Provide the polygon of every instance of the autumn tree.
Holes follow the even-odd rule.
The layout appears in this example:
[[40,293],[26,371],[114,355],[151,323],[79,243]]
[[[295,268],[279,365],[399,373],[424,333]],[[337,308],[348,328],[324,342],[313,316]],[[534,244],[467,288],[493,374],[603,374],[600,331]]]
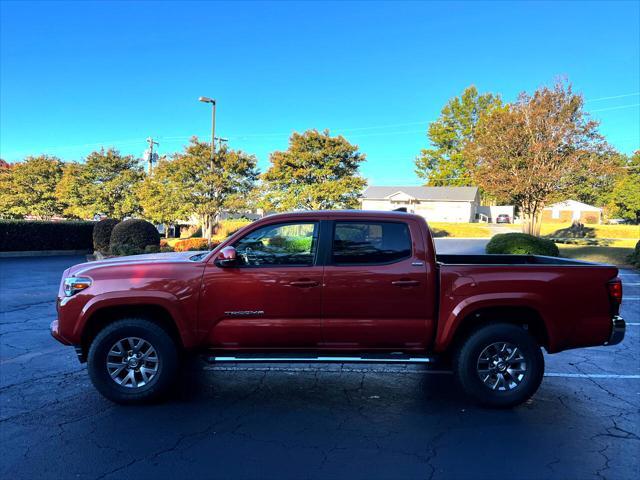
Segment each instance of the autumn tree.
[[143,177],[143,171],[138,162],[133,156],[122,155],[116,150],[111,148],[106,151],[102,149],[89,154],[84,163],[75,164],[66,168],[57,191],[57,195],[60,202],[65,204],[65,211],[67,215],[83,218],[90,218],[97,214],[105,215],[111,218],[121,219],[135,214],[140,210],[135,192],[136,187]]
[[292,133],[287,151],[276,151],[270,155],[271,166],[262,176],[265,195],[263,201],[265,208],[278,211],[353,208],[357,207],[359,195],[366,185],[366,180],[359,175],[359,166],[365,159],[365,155],[359,152],[357,146],[351,144],[342,136],[331,137],[327,130],[320,132],[316,130],[309,130],[301,134]]
[[583,96],[573,93],[571,86],[563,82],[557,82],[552,88],[542,87],[531,96],[523,92],[514,104],[493,110],[482,116],[477,126],[474,137],[465,150],[474,174],[474,181],[485,191],[499,199],[512,199],[520,208],[524,221],[523,232],[539,235],[542,210],[551,197],[570,190],[578,172],[589,171],[594,176],[605,174],[613,168],[610,161],[609,147],[597,130],[598,124],[583,111]]
[[56,186],[62,176],[62,163],[58,158],[45,155],[34,157],[28,157],[24,161],[0,168],[0,215],[5,217],[20,218],[31,215],[42,219],[46,219],[63,212],[55,196]]
[[186,209],[182,197],[182,186],[179,182],[177,163],[163,157],[156,165],[151,174],[146,176],[144,180],[140,183],[136,192],[144,217],[155,223],[165,225],[165,235],[168,235],[168,225],[183,219],[188,219],[190,214]]
[[217,151],[212,163],[210,145],[193,137],[183,153],[175,154],[170,178],[179,192],[179,199],[184,210],[198,216],[202,226],[203,236],[210,240],[221,213],[225,210],[236,210],[246,208],[249,193],[254,189],[258,174],[256,157],[238,150],[234,150],[224,147]]
[[452,98],[441,111],[440,117],[429,125],[427,135],[432,148],[423,149],[420,155],[416,160],[416,174],[431,186],[469,186],[473,185],[472,173],[469,169],[464,154],[465,146],[474,139],[474,134],[479,118],[483,115],[501,106],[501,97],[489,93],[479,94],[475,86],[470,86],[464,90],[461,96]]

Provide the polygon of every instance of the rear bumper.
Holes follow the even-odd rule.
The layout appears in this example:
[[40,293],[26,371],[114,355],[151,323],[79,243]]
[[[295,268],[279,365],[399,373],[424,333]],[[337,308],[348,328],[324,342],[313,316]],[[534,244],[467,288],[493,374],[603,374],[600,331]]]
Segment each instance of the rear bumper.
[[626,324],[624,319],[620,315],[615,315],[612,319],[612,326],[610,336],[608,342],[605,344],[609,346],[619,344],[624,339],[626,328]]

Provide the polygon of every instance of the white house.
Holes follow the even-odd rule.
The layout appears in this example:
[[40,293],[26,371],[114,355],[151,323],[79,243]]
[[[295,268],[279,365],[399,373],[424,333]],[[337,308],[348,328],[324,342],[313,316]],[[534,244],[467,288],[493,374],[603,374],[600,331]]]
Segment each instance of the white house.
[[387,211],[405,208],[407,212],[421,215],[429,221],[467,223],[475,220],[480,201],[478,187],[426,187],[404,186],[370,186],[363,193],[361,197],[361,209],[366,210],[380,210]]
[[543,222],[548,223],[569,223],[577,221],[581,223],[592,224],[597,224],[601,223],[602,215],[602,209],[594,206],[570,199],[547,206],[543,209],[542,218]]

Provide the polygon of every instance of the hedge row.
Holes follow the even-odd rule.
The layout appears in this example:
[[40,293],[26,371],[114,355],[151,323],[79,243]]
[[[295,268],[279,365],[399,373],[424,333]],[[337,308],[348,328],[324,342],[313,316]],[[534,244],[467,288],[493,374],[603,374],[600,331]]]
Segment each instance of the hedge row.
[[14,220],[0,220],[0,251],[30,251],[53,250],[84,250],[91,251],[93,247],[92,233],[95,222],[89,221],[36,221]]

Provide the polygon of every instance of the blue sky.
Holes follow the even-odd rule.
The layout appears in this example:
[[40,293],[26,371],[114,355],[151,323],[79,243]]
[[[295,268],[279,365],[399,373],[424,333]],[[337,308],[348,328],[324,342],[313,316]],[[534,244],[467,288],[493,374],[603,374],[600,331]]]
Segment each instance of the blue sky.
[[629,154],[640,146],[640,2],[446,3],[428,2],[318,3],[99,2],[95,3],[1,2],[0,37],[0,155],[8,161],[18,161],[30,154],[49,153],[67,160],[80,160],[95,148],[113,146],[126,153],[141,155],[150,134],[160,141],[159,153],[179,151],[191,135],[209,138],[210,110],[196,99],[201,95],[218,98],[217,133],[230,139],[230,146],[256,154],[263,169],[268,166],[269,151],[286,149],[290,132],[316,128],[342,134],[368,156],[362,171],[373,185],[421,183],[414,173],[414,157],[427,145],[426,130],[448,99],[472,84],[512,101],[519,92],[553,82],[557,76],[566,76],[587,100],[586,108],[601,122],[601,130],[617,149]]

